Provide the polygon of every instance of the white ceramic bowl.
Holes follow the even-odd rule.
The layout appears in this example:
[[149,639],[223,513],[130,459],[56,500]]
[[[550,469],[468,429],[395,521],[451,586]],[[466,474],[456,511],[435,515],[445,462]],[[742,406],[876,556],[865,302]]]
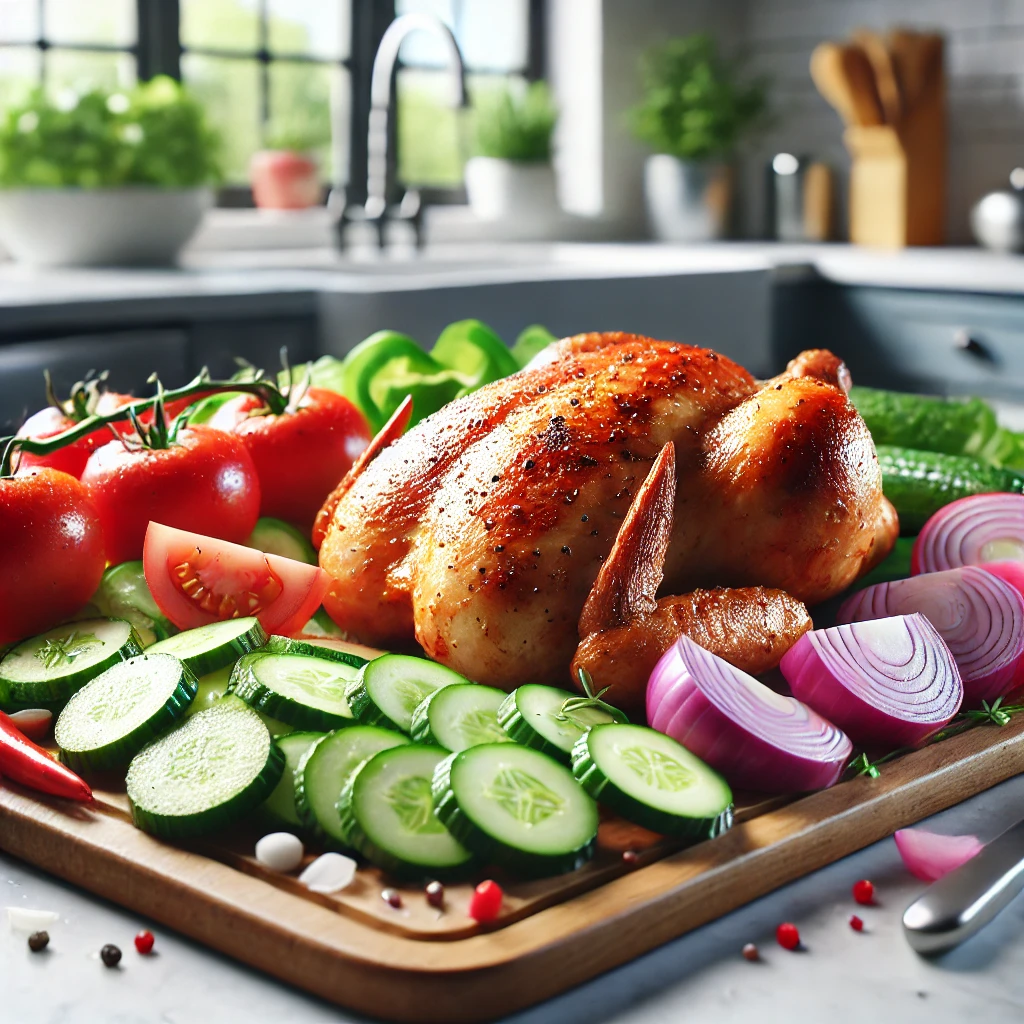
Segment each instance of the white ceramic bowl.
[[0,190],[0,242],[17,261],[39,266],[156,265],[171,263],[199,225],[204,212],[212,203],[212,191],[206,188],[172,189],[138,186],[113,189],[22,189]]

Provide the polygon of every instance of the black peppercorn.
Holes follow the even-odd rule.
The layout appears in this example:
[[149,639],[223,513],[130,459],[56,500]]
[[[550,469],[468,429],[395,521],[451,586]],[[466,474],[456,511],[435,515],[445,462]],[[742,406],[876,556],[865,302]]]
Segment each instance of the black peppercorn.
[[102,947],[100,953],[101,959],[105,966],[109,968],[116,967],[120,962],[122,955],[121,950],[115,945],[111,944],[107,944]]
[[49,940],[49,936],[47,931],[41,930],[32,933],[28,938],[28,946],[32,952],[41,952],[48,946]]

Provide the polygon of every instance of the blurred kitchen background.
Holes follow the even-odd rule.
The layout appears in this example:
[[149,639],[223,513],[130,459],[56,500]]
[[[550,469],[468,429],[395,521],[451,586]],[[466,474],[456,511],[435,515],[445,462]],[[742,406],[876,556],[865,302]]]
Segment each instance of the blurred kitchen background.
[[1019,0],[89,0],[0,0],[0,413],[11,426],[41,400],[44,366],[64,390],[86,370],[108,368],[118,386],[141,388],[152,369],[175,383],[203,365],[229,373],[237,356],[268,364],[285,344],[295,359],[343,353],[379,327],[404,329],[427,345],[446,322],[477,315],[510,339],[534,321],[561,332],[624,328],[713,345],[762,374],[808,343],[842,351],[860,381],[942,392],[973,391],[1016,401],[1024,391],[1024,258],[1024,74],[1024,4]]

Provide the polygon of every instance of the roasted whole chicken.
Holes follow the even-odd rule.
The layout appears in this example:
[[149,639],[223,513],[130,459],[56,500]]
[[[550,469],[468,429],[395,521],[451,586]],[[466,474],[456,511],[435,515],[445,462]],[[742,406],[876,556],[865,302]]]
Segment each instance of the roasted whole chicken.
[[[321,565],[335,579],[325,608],[353,640],[389,649],[419,645],[427,655],[482,683],[510,689],[524,682],[568,683],[574,657],[621,706],[636,709],[653,662],[683,631],[749,672],[770,668],[811,624],[805,607],[835,595],[889,552],[899,529],[894,511],[882,495],[880,473],[869,432],[846,396],[850,377],[841,361],[827,351],[804,352],[779,377],[761,383],[734,362],[708,349],[620,333],[578,335],[553,345],[531,367],[450,404],[401,437],[401,416],[382,432],[327,502],[314,529]],[[655,601],[657,591],[678,596]]]

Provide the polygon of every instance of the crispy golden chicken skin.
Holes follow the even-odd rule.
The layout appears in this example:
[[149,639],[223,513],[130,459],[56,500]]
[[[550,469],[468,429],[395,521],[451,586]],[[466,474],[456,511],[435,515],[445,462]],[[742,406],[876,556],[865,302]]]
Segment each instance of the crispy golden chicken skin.
[[[673,524],[665,565],[663,591],[678,594],[700,587],[767,586],[810,604],[836,594],[892,547],[896,519],[884,497],[871,437],[840,386],[812,375],[784,375],[763,385],[734,362],[707,349],[618,333],[581,335],[550,346],[544,362],[449,405],[383,450],[344,487],[326,525],[319,562],[335,581],[325,603],[332,618],[356,640],[383,647],[408,646],[415,640],[429,656],[481,682],[510,688],[528,681],[564,684],[574,652],[581,610],[636,494],[666,442],[673,446],[677,481]],[[826,375],[836,368],[819,354]]]

